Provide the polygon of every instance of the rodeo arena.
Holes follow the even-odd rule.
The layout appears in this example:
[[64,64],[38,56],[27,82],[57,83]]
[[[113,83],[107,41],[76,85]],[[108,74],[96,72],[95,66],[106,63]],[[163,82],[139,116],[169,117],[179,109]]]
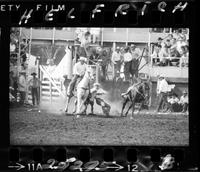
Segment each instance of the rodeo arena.
[[185,28],[79,28],[72,27],[68,28],[43,28],[11,28],[10,39],[9,99],[10,103],[9,113],[10,121],[10,143],[14,145],[125,145],[189,145],[189,122],[188,79],[189,57],[189,29]]

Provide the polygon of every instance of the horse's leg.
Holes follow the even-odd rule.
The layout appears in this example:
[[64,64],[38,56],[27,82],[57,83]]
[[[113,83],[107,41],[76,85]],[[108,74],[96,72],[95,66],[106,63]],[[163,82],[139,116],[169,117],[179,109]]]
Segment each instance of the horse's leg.
[[144,101],[142,101],[139,106],[138,110],[138,114],[139,113],[144,105]]
[[91,114],[94,114],[94,102],[92,101],[90,101],[91,110]]
[[81,99],[80,104],[80,112],[82,113],[85,111],[81,111],[83,106],[85,106],[85,102],[88,96],[88,93],[84,91],[82,91],[81,97],[80,101]]
[[66,114],[68,112],[68,108],[71,97],[72,96],[67,96],[66,105],[65,110]]
[[125,116],[127,116],[130,109],[131,109],[132,105],[133,104],[131,104],[128,109],[126,113],[125,112]]
[[123,116],[123,112],[126,105],[128,101],[126,98],[123,102],[122,108],[121,111],[121,118]]
[[74,103],[74,107],[73,114],[76,113],[77,107],[77,99],[75,99]]
[[133,100],[132,105],[132,114],[131,119],[133,119],[134,112],[135,108],[135,100]]
[[79,89],[77,89],[77,104],[76,108],[77,106],[76,110],[76,114],[79,114],[80,112],[80,105],[81,97],[81,93]]
[[84,104],[85,108],[84,106],[83,114],[87,115],[86,114],[87,110],[87,106],[88,105]]

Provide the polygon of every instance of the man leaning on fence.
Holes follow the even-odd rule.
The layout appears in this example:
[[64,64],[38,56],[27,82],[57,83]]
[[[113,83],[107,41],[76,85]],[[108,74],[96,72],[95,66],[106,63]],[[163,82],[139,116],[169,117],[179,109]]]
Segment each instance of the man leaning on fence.
[[85,73],[86,69],[86,65],[87,66],[85,63],[87,59],[84,57],[80,57],[79,59],[79,63],[78,61],[74,66],[73,71],[73,77],[70,83],[69,84],[67,91],[67,96],[70,97],[73,95],[73,91],[75,87],[76,83],[80,82],[80,81],[83,77]]
[[37,75],[34,71],[31,75],[33,76],[31,80],[30,78],[29,84],[28,82],[29,88],[31,89],[32,101],[34,107],[36,103],[38,106],[39,104],[39,89],[41,84],[40,80],[35,76]]

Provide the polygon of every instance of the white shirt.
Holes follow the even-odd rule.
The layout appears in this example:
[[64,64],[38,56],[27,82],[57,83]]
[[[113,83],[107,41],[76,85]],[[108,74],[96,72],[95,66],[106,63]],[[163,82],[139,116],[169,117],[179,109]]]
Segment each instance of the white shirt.
[[121,59],[121,53],[119,52],[118,54],[115,50],[112,55],[112,62],[115,63],[116,61],[120,61]]
[[159,58],[159,52],[156,52],[155,49],[152,55],[151,53],[151,58]]
[[130,62],[132,59],[133,58],[131,53],[128,52],[124,54],[124,62]]
[[98,97],[98,94],[106,94],[107,92],[101,88],[97,89],[95,87],[90,90],[91,96],[91,100],[95,100],[93,99]]
[[81,64],[81,62],[77,62],[74,66],[73,70],[73,74],[76,75],[83,76],[85,74],[86,68],[86,64],[84,63],[85,64]]
[[184,46],[188,45],[187,44],[186,42],[182,41],[177,41],[177,47],[176,47],[178,52],[180,53],[182,51],[181,47]]
[[25,76],[21,75],[20,74],[18,87],[19,91],[26,91],[26,81]]
[[132,52],[132,58],[134,58],[138,59],[139,57],[140,55],[141,57],[141,52],[139,48],[135,48]]
[[179,101],[180,100],[176,97],[174,98],[167,99],[169,100],[167,101],[171,104],[178,103]]
[[184,104],[184,103],[188,103],[189,101],[188,100],[188,96],[183,97],[185,96],[181,96],[180,101],[179,103]]
[[40,81],[38,78],[34,78],[30,79],[28,85],[29,83],[29,86],[33,87],[31,88],[36,88],[40,87],[41,82]]
[[159,94],[160,83],[160,79],[158,79],[157,82],[157,88],[156,91],[157,89],[157,94]]
[[164,57],[168,57],[169,56],[165,49],[163,47],[158,54],[161,61]]
[[83,47],[88,46],[91,42],[91,37],[90,37],[86,40],[84,36],[80,41],[81,41],[81,45],[79,46]]
[[158,93],[162,93],[160,92],[167,93],[168,91],[168,84],[166,80],[164,79],[162,79],[159,84],[159,86]]

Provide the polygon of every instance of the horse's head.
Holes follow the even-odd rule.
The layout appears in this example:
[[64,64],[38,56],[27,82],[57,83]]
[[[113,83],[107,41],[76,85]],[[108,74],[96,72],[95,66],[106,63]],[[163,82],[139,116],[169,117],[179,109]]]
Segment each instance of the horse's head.
[[91,80],[94,80],[95,78],[95,68],[94,70],[91,66],[91,68],[87,68],[85,75],[85,76]]

